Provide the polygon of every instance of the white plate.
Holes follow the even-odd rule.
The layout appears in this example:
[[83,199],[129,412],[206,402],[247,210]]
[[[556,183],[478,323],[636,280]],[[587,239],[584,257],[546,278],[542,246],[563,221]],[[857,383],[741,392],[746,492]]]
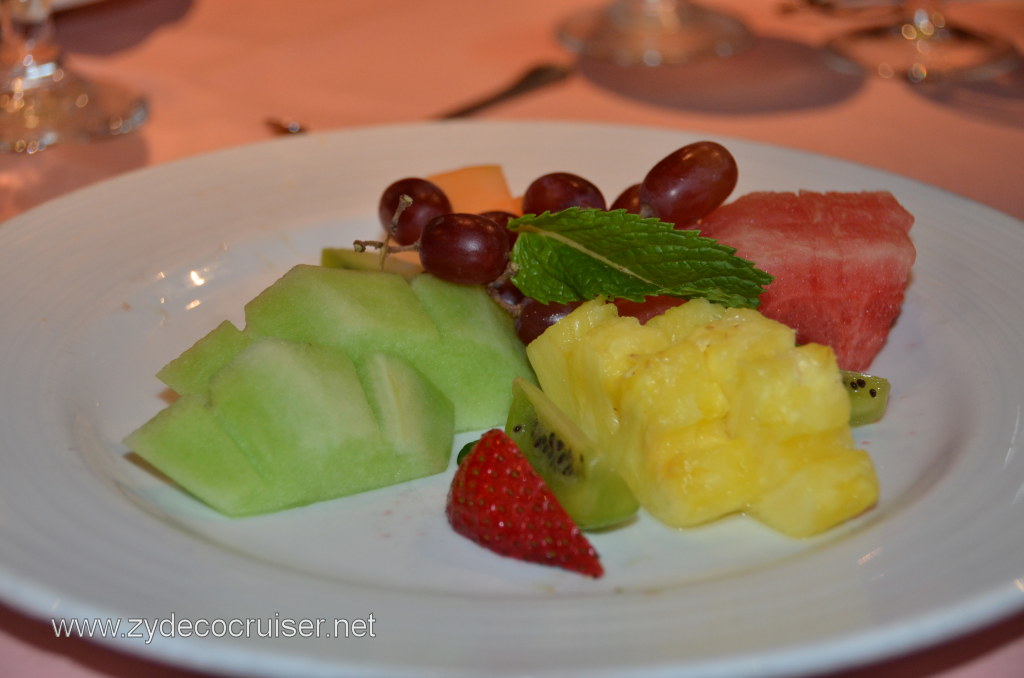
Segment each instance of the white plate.
[[[1021,411],[1024,395],[1022,224],[990,209],[892,175],[808,154],[726,139],[742,170],[738,193],[759,189],[889,189],[918,217],[913,233],[919,255],[904,313],[874,369],[894,380],[895,396],[885,422],[856,432],[878,463],[882,486],[881,504],[862,520],[814,541],[790,541],[739,518],[694,531],[672,532],[648,521],[593,538],[608,572],[600,581],[494,556],[449,531],[442,512],[449,474],[272,516],[234,521],[221,518],[131,461],[119,440],[164,405],[154,371],[224,317],[241,322],[241,304],[295,263],[315,261],[320,248],[376,233],[375,206],[381,188],[394,179],[477,163],[502,163],[515,191],[543,172],[562,170],[588,175],[612,197],[670,150],[702,136],[675,131],[570,123],[453,123],[370,128],[275,141],[137,172],[42,206],[0,226],[0,586],[2,599],[38,617],[120,618],[119,635],[147,635],[141,620],[157,628],[158,637],[107,640],[122,649],[188,665],[251,676],[442,676],[477,675],[794,676],[883,657],[959,633],[1024,607],[1024,458]],[[257,638],[275,623],[280,637],[301,620],[325,619],[321,632],[373,615],[373,637]]]

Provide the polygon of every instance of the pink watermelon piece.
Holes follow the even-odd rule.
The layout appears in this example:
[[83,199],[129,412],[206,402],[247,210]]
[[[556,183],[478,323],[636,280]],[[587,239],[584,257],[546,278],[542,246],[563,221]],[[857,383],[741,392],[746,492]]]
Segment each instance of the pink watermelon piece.
[[914,219],[889,192],[836,192],[820,193],[803,191],[798,193],[758,192],[745,195],[709,214],[699,225],[702,234],[737,249],[737,253],[775,277],[761,297],[760,312],[795,329],[798,343],[820,343],[833,347],[841,368],[865,372],[883,346],[901,309],[916,251],[909,234]]

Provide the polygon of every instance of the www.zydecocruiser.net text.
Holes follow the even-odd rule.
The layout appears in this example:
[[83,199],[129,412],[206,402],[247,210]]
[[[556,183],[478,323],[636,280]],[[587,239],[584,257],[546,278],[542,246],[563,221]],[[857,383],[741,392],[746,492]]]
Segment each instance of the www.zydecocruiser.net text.
[[172,616],[157,619],[141,618],[52,618],[51,623],[56,637],[74,637],[92,639],[141,639],[147,645],[160,638],[376,638],[375,617],[370,613],[364,617],[348,618],[296,618],[280,616],[224,619],[191,618]]

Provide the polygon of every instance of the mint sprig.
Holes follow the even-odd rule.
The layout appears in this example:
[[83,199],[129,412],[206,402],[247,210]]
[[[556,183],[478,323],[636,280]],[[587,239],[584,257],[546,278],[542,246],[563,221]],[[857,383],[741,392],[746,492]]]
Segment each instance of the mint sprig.
[[689,298],[701,297],[726,306],[757,308],[760,294],[773,278],[750,262],[734,254],[736,250],[691,230],[676,230],[671,224],[619,210],[569,208],[559,213],[527,214],[510,221],[508,226],[519,235],[511,255],[515,272],[511,281],[527,296],[545,303],[567,303],[601,297],[643,301],[645,296],[665,295]]

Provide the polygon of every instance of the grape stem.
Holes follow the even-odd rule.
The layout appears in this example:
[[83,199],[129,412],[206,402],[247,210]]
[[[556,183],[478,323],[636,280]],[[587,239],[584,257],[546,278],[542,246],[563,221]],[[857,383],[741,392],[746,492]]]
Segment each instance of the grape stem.
[[397,206],[391,220],[391,230],[389,234],[389,237],[394,234],[397,229],[400,216],[413,202],[412,196],[403,193],[399,197]]
[[507,302],[501,295],[496,287],[487,286],[486,290],[491,298],[496,303],[514,319],[518,317],[521,313],[523,306],[522,302],[514,304]]
[[397,227],[399,218],[404,211],[413,203],[413,199],[407,194],[401,194],[399,198],[397,206],[391,220],[391,227],[385,234],[385,240],[381,241],[371,240],[355,240],[353,243],[353,249],[358,252],[365,252],[368,248],[380,250],[381,254],[381,265],[387,254],[417,249],[417,244],[405,246],[394,246],[390,245],[390,241]]
[[502,308],[514,318],[517,318],[520,314],[523,306],[523,302],[515,303],[510,303],[501,296],[500,291],[500,287],[512,277],[514,276],[518,269],[513,262],[509,261],[504,272],[498,278],[486,285],[486,289],[490,297]]
[[404,246],[390,245],[386,241],[374,240],[353,240],[353,249],[358,252],[363,252],[369,249],[380,250],[388,254],[393,253],[418,250],[418,244],[413,244]]
[[518,269],[513,262],[509,261],[503,273],[496,279],[489,284],[490,287],[496,288],[502,285],[515,275],[518,271]]

